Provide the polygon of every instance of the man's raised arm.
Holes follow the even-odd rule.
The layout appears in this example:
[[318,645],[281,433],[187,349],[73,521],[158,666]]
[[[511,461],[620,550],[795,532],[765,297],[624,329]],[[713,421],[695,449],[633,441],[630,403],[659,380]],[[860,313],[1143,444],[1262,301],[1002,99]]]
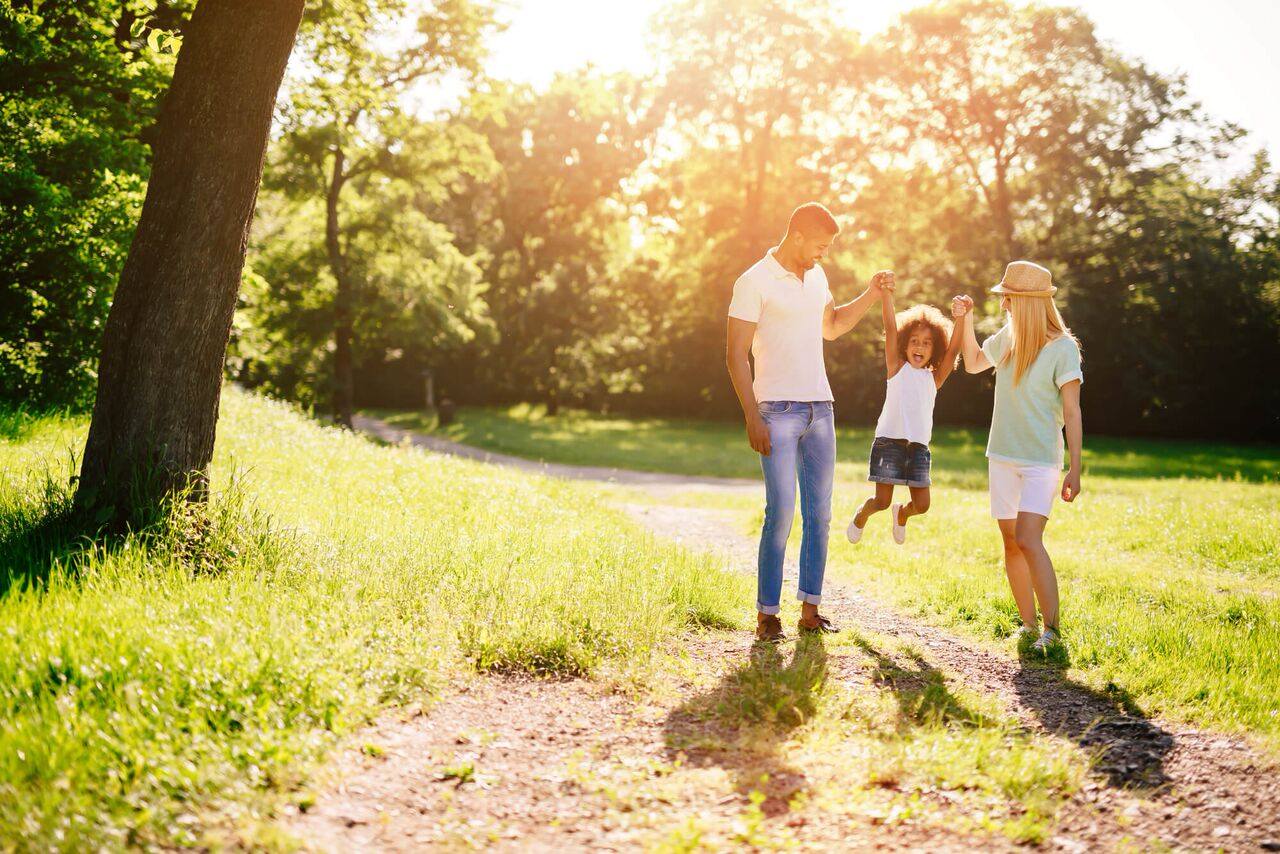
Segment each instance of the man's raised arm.
[[822,333],[825,340],[833,340],[853,329],[873,304],[880,299],[880,289],[892,290],[895,284],[893,272],[882,270],[874,274],[866,291],[851,302],[836,307],[833,300],[827,304],[823,319]]

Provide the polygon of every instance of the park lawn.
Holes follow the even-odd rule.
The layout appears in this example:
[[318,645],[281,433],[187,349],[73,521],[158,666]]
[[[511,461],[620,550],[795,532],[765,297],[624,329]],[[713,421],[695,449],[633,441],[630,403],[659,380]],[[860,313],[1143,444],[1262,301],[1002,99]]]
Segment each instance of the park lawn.
[[[737,421],[701,421],[689,419],[633,418],[566,410],[550,418],[541,406],[520,404],[509,407],[460,408],[453,424],[440,428],[435,417],[418,410],[367,410],[362,413],[384,419],[396,427],[432,433],[489,450],[542,461],[683,474],[759,479],[759,461],[747,447],[744,427]],[[1280,446],[1226,444],[1163,440],[1137,440],[1086,436],[1084,464],[1091,475],[1121,478],[1176,478],[1243,480],[1250,482],[1280,482]],[[935,483],[986,487],[985,430],[940,427],[931,442]],[[871,427],[838,427],[837,432],[837,479],[860,482],[866,479],[867,454],[873,437]]]
[[224,397],[209,514],[178,514],[148,533],[106,546],[81,546],[58,524],[67,503],[66,483],[87,428],[85,419],[8,414],[0,419],[0,846],[70,850],[203,844],[198,831],[215,805],[235,822],[250,822],[300,785],[309,767],[342,736],[390,705],[428,705],[450,678],[470,670],[516,670],[558,675],[641,672],[655,647],[693,626],[736,626],[750,597],[748,580],[711,561],[657,541],[596,499],[590,487],[519,474],[445,457],[384,447],[309,421],[291,408],[230,390]]
[[[1059,574],[1069,661],[1066,677],[1108,692],[1146,712],[1227,731],[1252,734],[1271,753],[1280,753],[1280,619],[1280,448],[1086,437],[1083,495],[1074,505],[1056,504],[1046,537]],[[1003,574],[1000,539],[988,511],[983,435],[980,431],[939,429],[933,446],[933,507],[926,517],[912,520],[904,547],[890,541],[888,514],[873,516],[862,542],[854,547],[843,538],[844,527],[871,490],[864,480],[870,430],[840,428],[829,572],[865,591],[981,641],[1003,644],[1019,620]],[[737,424],[616,418],[573,413],[549,419],[534,407],[462,411],[447,435],[501,451],[557,461],[758,478],[758,464]],[[744,533],[756,535],[763,516],[759,497],[690,495],[689,503],[737,509]],[[394,420],[400,427],[432,423],[411,412]],[[799,524],[793,529],[792,556],[798,547]]]

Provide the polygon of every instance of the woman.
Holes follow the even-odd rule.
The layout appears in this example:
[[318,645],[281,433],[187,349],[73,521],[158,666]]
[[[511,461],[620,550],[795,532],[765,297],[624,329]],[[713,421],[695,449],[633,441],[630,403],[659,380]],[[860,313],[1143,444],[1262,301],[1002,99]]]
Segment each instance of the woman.
[[[996,374],[995,402],[987,450],[991,509],[1003,537],[1006,573],[1023,623],[1018,636],[1037,637],[1031,647],[1042,653],[1059,642],[1059,600],[1055,570],[1042,540],[1055,492],[1069,503],[1080,494],[1082,424],[1079,398],[1082,376],[1079,344],[1064,323],[1051,295],[1056,291],[1049,270],[1024,260],[1009,263],[1002,281],[993,288],[1010,321],[979,347],[975,338],[971,297],[961,296],[953,299],[953,314],[963,329],[962,353],[967,373],[976,373],[994,367]],[[1059,491],[1057,478],[1063,466],[1063,427],[1070,454],[1070,466]],[[1037,631],[1037,600],[1044,623],[1044,633]]]

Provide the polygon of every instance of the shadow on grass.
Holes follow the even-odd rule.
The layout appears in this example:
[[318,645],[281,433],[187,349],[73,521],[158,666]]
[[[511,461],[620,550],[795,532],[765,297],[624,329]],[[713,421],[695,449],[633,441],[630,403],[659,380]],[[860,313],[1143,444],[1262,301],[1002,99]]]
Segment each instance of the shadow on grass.
[[899,706],[899,731],[910,725],[953,723],[974,727],[995,726],[996,722],[962,704],[949,690],[943,673],[914,651],[906,653],[909,664],[905,666],[874,647],[865,638],[855,635],[852,642],[873,661],[874,667],[871,676],[873,683],[892,692]]
[[730,774],[736,791],[757,803],[764,818],[775,818],[790,811],[792,798],[808,791],[809,782],[803,769],[792,766],[780,754],[792,731],[814,718],[828,678],[859,680],[868,676],[879,689],[891,692],[898,705],[897,733],[904,733],[916,727],[944,724],[971,727],[996,726],[995,722],[966,706],[948,690],[943,674],[917,654],[908,653],[905,660],[896,660],[855,634],[852,641],[871,661],[857,664],[857,672],[841,672],[830,661],[854,664],[847,658],[830,659],[822,635],[802,635],[793,647],[758,644],[752,648],[746,661],[728,671],[713,688],[688,700],[669,714],[664,725],[668,755],[696,768],[718,766]]
[[11,505],[0,509],[0,598],[15,588],[44,588],[54,567],[58,565],[73,565],[81,555],[93,548],[99,532],[86,516],[74,509],[69,494],[47,491],[44,502],[33,506]]
[[1070,739],[1096,756],[1093,771],[1105,777],[1111,786],[1132,789],[1156,789],[1168,783],[1163,761],[1174,745],[1174,737],[1149,719],[1128,691],[1111,682],[1101,691],[1066,678],[1069,659],[1063,646],[1047,659],[1033,652],[1024,644],[1020,649],[1021,666],[1014,678],[1014,687],[1022,703],[1034,711],[1045,729]]
[[154,564],[175,566],[193,574],[212,575],[257,561],[263,566],[274,565],[294,546],[293,538],[275,527],[268,516],[252,505],[234,472],[227,488],[218,494],[217,500],[193,500],[194,486],[152,500],[135,497],[128,502],[129,517],[77,505],[72,485],[53,477],[47,478],[41,496],[6,494],[0,502],[0,598],[15,589],[45,589],[57,568],[74,578],[86,561],[99,560],[130,547],[146,552]]
[[754,644],[745,662],[727,672],[714,688],[685,702],[669,714],[664,726],[668,755],[694,767],[720,766],[731,775],[736,792],[749,798],[766,818],[788,813],[793,797],[809,789],[804,770],[790,766],[778,753],[788,734],[813,716],[827,675],[827,652],[821,634],[803,634],[788,655],[791,645]]

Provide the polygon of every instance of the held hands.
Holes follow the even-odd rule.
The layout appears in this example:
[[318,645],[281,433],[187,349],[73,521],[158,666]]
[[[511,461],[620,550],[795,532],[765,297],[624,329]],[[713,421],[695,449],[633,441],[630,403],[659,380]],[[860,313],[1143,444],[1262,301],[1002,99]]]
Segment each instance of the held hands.
[[749,442],[753,450],[764,456],[769,456],[771,452],[771,443],[768,428],[763,419],[758,413],[753,413],[747,417],[746,425]]
[[1073,468],[1068,471],[1063,481],[1062,485],[1061,496],[1064,501],[1070,503],[1080,494],[1081,488],[1081,480],[1079,471]]
[[872,276],[869,287],[869,290],[873,291],[882,296],[893,291],[896,285],[895,275],[892,271],[882,270],[877,272]]
[[973,298],[967,295],[956,295],[952,301],[952,318],[959,320],[972,311],[974,304]]

